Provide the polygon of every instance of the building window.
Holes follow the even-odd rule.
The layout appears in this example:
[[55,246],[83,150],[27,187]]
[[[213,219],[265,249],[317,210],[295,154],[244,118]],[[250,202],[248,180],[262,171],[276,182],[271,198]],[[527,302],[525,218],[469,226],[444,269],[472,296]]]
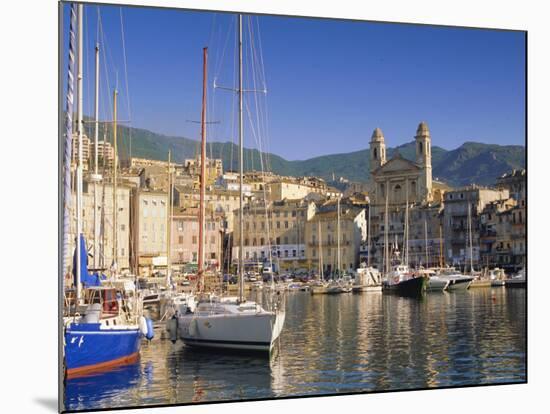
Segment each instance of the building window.
[[418,146],[419,150],[419,153],[422,154],[423,150],[422,144],[420,141]]
[[374,148],[373,155],[373,157],[376,161],[377,157],[377,148]]
[[192,236],[192,244],[197,244],[197,236]]
[[293,257],[296,257],[296,250],[292,250],[292,253]]
[[288,226],[288,221],[285,221],[284,224],[285,224],[285,228],[288,229],[289,225]]
[[276,223],[276,228],[279,229],[280,229],[280,223],[278,220]]
[[284,239],[284,244],[288,244],[288,236],[285,236]]
[[179,236],[178,238],[178,242],[179,244],[183,244],[183,236]]
[[247,246],[248,246],[249,242],[248,238],[245,238],[244,241],[244,245]]
[[262,238],[260,240],[260,245],[262,245],[262,247],[265,243],[264,244],[265,240],[266,239]]
[[277,237],[276,240],[276,244],[279,245],[280,243],[280,237]]
[[285,250],[284,253],[284,257],[287,258],[288,258],[288,250]]
[[316,249],[313,249],[312,252],[312,257],[316,257]]

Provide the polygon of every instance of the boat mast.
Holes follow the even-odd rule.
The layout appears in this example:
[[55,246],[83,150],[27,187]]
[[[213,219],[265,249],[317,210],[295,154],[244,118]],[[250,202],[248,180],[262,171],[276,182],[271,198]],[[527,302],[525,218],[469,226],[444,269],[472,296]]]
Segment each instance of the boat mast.
[[337,265],[338,269],[337,273],[339,278],[341,277],[341,264],[340,243],[340,199],[338,196],[337,203],[337,250],[338,254],[337,259]]
[[472,275],[474,271],[473,266],[473,250],[472,233],[471,212],[471,206],[469,200],[468,203],[468,231],[469,235],[470,253],[470,272]]
[[442,231],[442,227],[440,223],[439,228],[439,242],[440,246],[439,263],[440,268],[444,267],[443,266],[443,248]]
[[389,274],[389,257],[388,234],[388,228],[389,224],[388,215],[388,192],[386,187],[385,208],[385,215],[384,220],[385,218],[384,229],[384,251],[385,271],[386,275]]
[[166,212],[167,220],[166,242],[167,250],[167,263],[166,284],[167,288],[170,284],[171,264],[171,217],[172,195],[172,191],[171,168],[171,152],[169,149],[168,154],[168,166],[167,189],[167,214]]
[[118,259],[118,247],[117,232],[118,220],[117,187],[118,152],[117,147],[117,99],[118,91],[115,87],[113,94],[113,143],[114,151],[113,174],[113,260],[111,269],[112,273],[112,277],[116,280],[116,276]]
[[428,262],[428,250],[427,231],[427,222],[425,218],[424,220],[424,224],[425,242],[425,257],[426,263],[425,267],[426,269],[429,267]]
[[367,235],[367,267],[370,267],[371,257],[371,228],[370,230],[371,222],[371,206],[370,201],[369,199],[368,212]]
[[243,257],[243,174],[243,84],[243,73],[242,62],[243,58],[242,53],[242,15],[238,14],[238,42],[239,64],[239,84],[238,88],[239,102],[239,170],[240,180],[239,191],[240,195],[239,204],[239,258],[239,299],[238,297],[239,302],[244,302],[244,280]]
[[324,280],[323,272],[322,253],[321,231],[321,222],[319,219],[318,224],[318,237],[319,257],[319,262],[318,260],[319,267],[319,280],[323,279]]
[[83,12],[83,4],[78,4],[78,39],[77,90],[78,94],[77,109],[78,150],[76,173],[76,210],[77,214],[76,221],[76,282],[76,303],[80,303],[81,293],[81,244],[82,222],[82,154],[83,124],[82,120],[83,112]]
[[99,43],[96,43],[95,52],[95,102],[94,115],[95,119],[94,140],[94,173],[92,176],[94,184],[94,237],[93,244],[94,268],[98,270],[99,264],[99,224],[98,201],[98,183],[101,179],[98,168],[98,145],[99,123]]
[[406,201],[405,218],[404,251],[405,264],[408,268],[409,262],[409,251],[408,247],[409,241],[409,214],[408,193],[408,181],[405,182],[406,188]]
[[205,195],[205,173],[206,133],[206,98],[207,58],[207,47],[203,47],[203,91],[202,100],[201,123],[201,162],[200,185],[199,227],[199,240],[198,265],[199,291],[202,291],[204,287],[203,272],[204,274],[204,240],[205,218],[205,207],[204,203]]

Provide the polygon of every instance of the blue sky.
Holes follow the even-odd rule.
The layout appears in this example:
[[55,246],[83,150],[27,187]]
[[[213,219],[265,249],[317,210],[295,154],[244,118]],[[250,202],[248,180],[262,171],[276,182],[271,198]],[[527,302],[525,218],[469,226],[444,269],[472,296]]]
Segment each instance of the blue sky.
[[[426,121],[430,127],[433,144],[452,150],[466,141],[525,145],[525,35],[520,32],[268,16],[256,16],[252,20],[256,51],[262,51],[267,96],[248,93],[246,99],[252,114],[260,107],[262,138],[255,139],[255,115],[245,114],[245,146],[266,149],[287,159],[304,159],[319,155],[356,151],[367,147],[373,128],[381,127],[388,146],[396,146],[412,140],[419,121]],[[131,119],[131,125],[161,133],[198,139],[199,125],[187,121],[200,119],[202,68],[202,47],[209,46],[209,118],[220,123],[209,127],[209,140],[235,141],[235,100],[233,94],[212,87],[214,77],[225,86],[232,86],[234,74],[235,40],[235,15],[162,9],[122,7],[128,77],[125,76],[120,11],[120,7],[100,6],[104,37],[102,57],[100,113],[103,120],[112,117],[109,100],[117,78],[120,95],[119,119]],[[97,30],[97,6],[85,6],[85,24],[84,107],[86,113],[93,113],[93,51]],[[245,51],[245,88],[253,88],[249,55]],[[67,57],[68,5],[64,14],[64,68]],[[245,18],[245,43],[249,45],[248,27],[249,19]]]

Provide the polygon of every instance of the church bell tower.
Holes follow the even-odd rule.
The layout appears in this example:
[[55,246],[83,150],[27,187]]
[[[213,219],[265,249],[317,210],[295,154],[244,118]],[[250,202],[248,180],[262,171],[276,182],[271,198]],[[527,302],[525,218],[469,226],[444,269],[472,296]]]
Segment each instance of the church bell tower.
[[417,129],[415,138],[416,150],[416,164],[420,167],[422,172],[420,177],[419,188],[424,200],[427,201],[431,201],[432,195],[432,176],[431,153],[431,138],[428,126],[425,122],[421,122]]
[[386,149],[384,137],[380,128],[376,128],[373,132],[370,143],[370,171],[371,173],[378,168],[383,165],[386,161]]

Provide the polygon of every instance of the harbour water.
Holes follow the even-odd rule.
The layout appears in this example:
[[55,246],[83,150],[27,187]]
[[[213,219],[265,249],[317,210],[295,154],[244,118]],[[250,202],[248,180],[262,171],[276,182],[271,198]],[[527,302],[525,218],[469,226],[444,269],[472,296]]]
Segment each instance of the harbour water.
[[479,288],[461,292],[430,293],[419,299],[376,293],[329,295],[313,295],[303,292],[289,292],[285,326],[273,357],[268,358],[187,349],[179,340],[175,345],[158,335],[149,343],[144,341],[139,363],[102,374],[67,381],[66,387],[65,409],[73,410],[166,404],[330,394],[485,384],[526,382],[526,289]]

